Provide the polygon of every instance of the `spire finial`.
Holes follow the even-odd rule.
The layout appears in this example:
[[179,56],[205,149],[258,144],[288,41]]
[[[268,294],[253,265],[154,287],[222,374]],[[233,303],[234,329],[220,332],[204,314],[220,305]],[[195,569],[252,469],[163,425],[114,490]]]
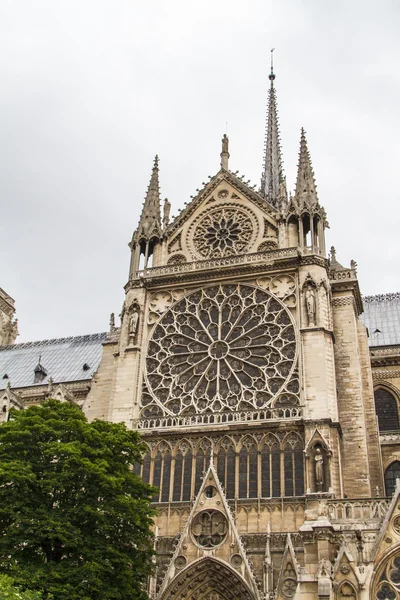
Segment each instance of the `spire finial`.
[[272,83],[275,79],[276,76],[275,75],[273,69],[273,53],[275,49],[276,48],[272,48],[271,51],[271,69],[270,73],[269,78],[271,82],[271,86],[272,84]]
[[283,172],[280,143],[276,91],[273,83],[275,76],[273,69],[273,57],[274,47],[271,50],[271,70],[269,75],[269,79],[271,83],[268,96],[267,117],[265,140],[263,168],[262,171],[260,193],[269,203],[278,208],[280,200],[281,185],[285,179]]

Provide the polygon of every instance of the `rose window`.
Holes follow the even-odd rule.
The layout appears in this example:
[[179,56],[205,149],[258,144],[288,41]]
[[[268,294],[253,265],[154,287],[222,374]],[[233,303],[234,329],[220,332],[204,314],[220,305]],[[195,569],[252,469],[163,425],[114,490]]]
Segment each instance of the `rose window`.
[[201,218],[194,230],[193,239],[194,246],[199,255],[204,258],[228,256],[243,253],[246,251],[253,236],[254,230],[253,222],[249,213],[234,207],[223,207],[210,212]]
[[267,291],[247,285],[232,285],[214,285],[192,293],[173,304],[156,326],[149,344],[146,365],[146,375],[148,388],[154,400],[170,414],[190,414],[210,411],[260,409],[270,405],[272,401],[282,390],[291,389],[291,378],[295,365],[296,346],[294,326],[290,314],[284,305]]

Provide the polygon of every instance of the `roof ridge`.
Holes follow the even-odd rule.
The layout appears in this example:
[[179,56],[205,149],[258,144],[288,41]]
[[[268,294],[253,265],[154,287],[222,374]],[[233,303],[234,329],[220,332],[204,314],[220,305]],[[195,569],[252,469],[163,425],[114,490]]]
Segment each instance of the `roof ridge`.
[[380,302],[387,301],[400,300],[400,292],[390,292],[392,293],[388,293],[372,295],[362,296],[362,300],[367,303]]
[[45,345],[49,345],[57,343],[69,343],[77,341],[81,342],[95,340],[99,341],[106,338],[108,332],[101,332],[99,333],[86,334],[75,336],[71,336],[59,338],[55,338],[28,342],[24,342],[17,344],[0,346],[0,350],[8,350],[42,346]]

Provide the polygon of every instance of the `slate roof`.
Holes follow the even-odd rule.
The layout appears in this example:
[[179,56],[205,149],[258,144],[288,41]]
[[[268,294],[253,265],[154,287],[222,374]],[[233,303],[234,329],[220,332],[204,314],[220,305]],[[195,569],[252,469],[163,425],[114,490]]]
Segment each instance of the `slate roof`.
[[[106,338],[107,332],[87,335],[47,340],[17,344],[9,346],[0,346],[0,390],[5,389],[9,381],[12,388],[28,387],[36,385],[46,385],[51,377],[54,383],[63,383],[77,381],[90,380],[98,367],[102,354],[102,344]],[[48,374],[40,383],[34,383],[34,371],[38,364],[40,356],[40,363]],[[83,367],[85,363],[89,367],[86,371]],[[3,377],[8,374],[8,378]]]
[[363,297],[364,313],[359,317],[369,329],[369,346],[379,346],[400,345],[400,292]]

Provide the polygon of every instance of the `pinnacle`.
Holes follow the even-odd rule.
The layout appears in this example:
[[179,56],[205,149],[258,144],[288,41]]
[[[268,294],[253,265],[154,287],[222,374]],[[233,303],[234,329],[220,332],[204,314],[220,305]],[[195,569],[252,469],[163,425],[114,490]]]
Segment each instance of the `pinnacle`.
[[143,205],[143,207],[138,227],[135,234],[138,237],[144,238],[149,240],[153,235],[161,232],[161,216],[160,199],[159,176],[159,158],[156,154],[154,161],[151,177]]
[[313,172],[310,154],[308,149],[305,130],[302,127],[301,132],[299,158],[295,196],[299,205],[307,205],[310,207],[314,207],[318,202],[314,172]]

